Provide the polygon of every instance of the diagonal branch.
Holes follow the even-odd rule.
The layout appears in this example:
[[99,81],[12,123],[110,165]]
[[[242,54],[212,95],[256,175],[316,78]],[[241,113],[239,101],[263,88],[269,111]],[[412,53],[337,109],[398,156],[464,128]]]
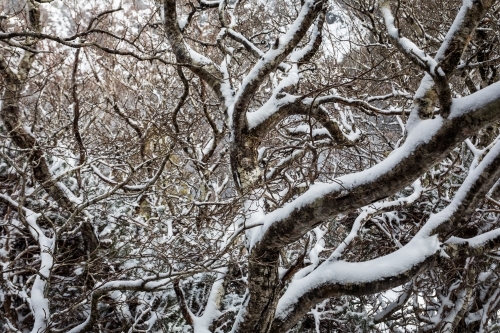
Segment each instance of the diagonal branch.
[[[306,277],[292,282],[280,300],[273,325],[274,331],[279,332],[286,332],[316,304],[326,298],[343,295],[359,295],[372,294],[398,286],[409,281],[415,276],[433,266],[445,257],[441,255],[442,248],[437,232],[437,227],[445,226],[449,229],[457,229],[462,221],[467,221],[471,216],[474,210],[465,208],[469,205],[474,206],[481,198],[478,194],[485,194],[500,176],[500,142],[498,142],[485,157],[479,166],[468,176],[450,204],[439,214],[432,215],[427,222],[408,244],[391,254],[368,261],[355,263],[340,261],[332,256]],[[477,256],[500,245],[500,228],[468,240],[453,237],[444,243],[444,248],[451,257]]]
[[[500,119],[500,83],[496,83],[472,95],[454,101],[452,117],[446,120],[439,117],[423,121],[410,131],[404,145],[393,152],[386,160],[371,168],[358,173],[338,178],[333,184],[318,184],[288,205],[269,214],[265,218],[265,223],[261,231],[252,241],[256,257],[267,251],[278,249],[299,239],[317,223],[337,214],[361,207],[384,198],[395,193],[411,183],[435,164],[446,156],[451,150],[468,137],[483,127]],[[427,133],[426,137],[421,135]]]
[[[478,24],[495,1],[494,0],[478,1],[463,0],[462,6],[446,36],[444,41],[434,58],[429,56],[408,39],[401,36],[399,31],[394,24],[394,18],[391,12],[389,0],[380,0],[379,4],[384,17],[389,36],[395,46],[409,59],[427,73],[422,82],[424,83],[415,96],[415,101],[416,109],[421,118],[429,118],[432,114],[434,101],[438,98],[441,108],[441,114],[443,118],[449,117],[452,100],[452,95],[448,80],[455,70]],[[436,96],[430,92],[434,90],[438,91]]]
[[212,61],[191,49],[186,43],[179,27],[176,6],[176,0],[164,0],[164,7],[165,19],[164,24],[167,37],[173,52],[178,62],[187,64],[187,67],[194,73],[206,82],[208,83],[218,97],[223,101],[224,97],[221,91],[221,85],[223,78],[222,72],[215,65]]

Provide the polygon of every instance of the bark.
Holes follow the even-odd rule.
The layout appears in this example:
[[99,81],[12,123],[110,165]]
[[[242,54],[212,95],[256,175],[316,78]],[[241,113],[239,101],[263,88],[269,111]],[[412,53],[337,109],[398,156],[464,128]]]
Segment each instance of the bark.
[[272,332],[280,333],[284,333],[292,328],[317,304],[322,300],[328,298],[346,295],[357,296],[369,295],[384,291],[401,285],[408,282],[415,276],[436,265],[440,261],[440,256],[438,253],[427,258],[418,265],[407,271],[401,274],[386,278],[364,283],[340,284],[327,284],[319,285],[312,289],[298,300],[295,308],[284,318],[275,318],[272,327]]
[[[17,74],[13,72],[3,58],[0,58],[0,71],[3,75],[5,84],[2,107],[0,111],[0,116],[4,123],[9,136],[18,147],[27,151],[27,156],[33,171],[34,178],[40,185],[58,204],[71,213],[76,210],[75,204],[53,178],[48,165],[45,154],[34,136],[28,131],[23,122],[23,117],[20,107],[21,92],[23,91],[36,54],[26,51],[19,63]],[[88,253],[92,253],[98,246],[98,240],[96,235],[90,222],[79,220],[82,224],[81,230],[83,239],[83,245]],[[38,4],[28,1],[29,15],[31,27],[37,32],[41,29],[39,20],[40,16]],[[27,37],[25,42],[33,48],[36,42]]]
[[164,24],[168,41],[176,58],[178,63],[184,65],[203,80],[207,82],[217,96],[222,100],[223,98],[220,88],[223,77],[219,69],[212,63],[199,63],[193,59],[186,45],[180,27],[179,29],[176,5],[176,0],[165,0],[164,2],[165,24]]
[[[445,118],[449,116],[452,99],[451,91],[448,79],[454,72],[461,59],[462,55],[470,41],[476,28],[486,13],[496,1],[492,0],[482,1],[464,2],[460,11],[455,20],[453,28],[450,32],[438,51],[434,60],[439,64],[433,69],[425,60],[420,58],[414,51],[407,48],[400,41],[401,36],[396,36],[390,32],[389,37],[395,46],[410,60],[417,66],[427,72],[434,82],[428,85],[422,93],[417,93],[415,97],[414,103],[418,108],[418,114],[421,119],[426,119],[431,118],[433,113],[436,102],[439,101],[441,110],[440,114]],[[390,2],[387,0],[380,0],[380,7],[390,8]],[[438,70],[441,69],[442,73]]]
[[270,251],[258,257],[252,255],[249,259],[248,283],[249,297],[248,304],[245,308],[242,319],[235,331],[243,333],[250,332],[261,333],[274,332],[271,327],[274,317],[281,290],[281,281],[278,274],[279,258],[279,253]]
[[[395,287],[407,282],[417,275],[433,266],[441,260],[442,256],[438,252],[403,273],[390,277],[364,283],[357,283],[347,284],[326,282],[311,289],[298,298],[292,311],[284,318],[276,318],[273,324],[273,332],[285,332],[290,329],[316,304],[327,298],[343,295],[353,295],[357,296],[375,293]],[[468,188],[464,196],[460,198],[459,206],[448,219],[437,228],[430,231],[430,235],[439,234],[441,239],[446,239],[455,234],[459,234],[474,213],[477,206],[491,188],[500,177],[500,154],[490,155],[492,158]],[[481,246],[469,247],[466,241],[461,244],[446,245],[447,253],[456,258],[462,258],[460,266],[464,266],[467,257],[483,255],[488,250],[497,247],[500,242],[500,235],[492,238]],[[452,326],[457,326],[465,310],[461,308]],[[473,279],[471,274],[467,279]]]
[[[302,5],[302,10],[306,14],[302,17],[299,16],[294,24],[300,24],[291,39],[283,42],[278,38],[273,49],[279,49],[279,52],[275,52],[269,51],[267,57],[263,57],[261,61],[257,62],[248,79],[244,81],[243,85],[238,93],[234,106],[232,115],[233,135],[231,146],[230,154],[233,177],[237,187],[243,192],[254,184],[262,179],[261,172],[257,160],[257,149],[260,144],[262,137],[252,134],[247,121],[247,111],[255,93],[262,83],[264,79],[282,63],[294,49],[303,38],[318,16],[324,9],[325,1],[318,1],[315,3],[309,2]],[[319,26],[322,27],[322,19],[320,19]]]
[[[443,120],[443,124],[439,131],[427,142],[421,142],[417,145],[393,168],[365,182],[359,183],[349,188],[339,187],[326,194],[300,206],[288,214],[283,219],[271,224],[253,250],[257,256],[270,250],[275,251],[284,246],[298,240],[315,225],[332,216],[362,207],[391,195],[409,185],[434,165],[446,157],[448,153],[469,136],[474,134],[482,128],[500,119],[500,96],[492,99],[480,108],[451,119]],[[500,82],[486,88],[492,93],[500,87]],[[469,98],[474,99],[473,94]]]
[[[500,118],[500,97],[486,104],[480,109],[456,118],[445,120],[442,127],[430,141],[416,146],[410,154],[400,161],[398,166],[371,180],[348,189],[340,188],[296,209],[282,220],[274,223],[267,229],[260,242],[255,245],[251,252],[249,262],[249,286],[250,300],[242,323],[238,332],[247,332],[258,329],[254,332],[267,332],[269,327],[260,325],[260,319],[265,320],[269,307],[276,304],[275,298],[281,283],[273,272],[277,272],[279,251],[284,246],[298,240],[317,224],[335,214],[344,213],[382,199],[404,188],[442,159],[455,147],[474,132]],[[323,285],[313,289],[297,302],[294,315],[282,320],[276,320],[272,327],[272,332],[285,332],[292,327],[318,302],[325,298],[340,295],[357,295],[370,294],[403,284],[423,270],[429,268],[436,259],[432,257],[405,273],[385,280],[356,285]],[[498,177],[498,171],[484,174],[487,181],[481,186],[487,191]],[[480,198],[471,192],[475,199]]]

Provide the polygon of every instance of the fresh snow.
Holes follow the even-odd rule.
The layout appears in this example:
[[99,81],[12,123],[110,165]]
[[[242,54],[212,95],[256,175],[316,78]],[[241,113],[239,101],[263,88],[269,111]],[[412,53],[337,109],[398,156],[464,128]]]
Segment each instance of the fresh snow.
[[252,247],[259,241],[270,226],[274,223],[286,218],[295,210],[313,202],[317,199],[333,192],[340,191],[339,197],[344,193],[348,193],[350,189],[358,185],[373,181],[393,169],[415,150],[417,147],[430,141],[442,126],[443,119],[439,116],[434,119],[429,119],[421,121],[408,136],[404,144],[392,152],[385,160],[369,169],[356,173],[340,177],[333,183],[317,183],[311,186],[308,191],[295,200],[268,214],[263,218],[264,224],[261,229],[251,240]]

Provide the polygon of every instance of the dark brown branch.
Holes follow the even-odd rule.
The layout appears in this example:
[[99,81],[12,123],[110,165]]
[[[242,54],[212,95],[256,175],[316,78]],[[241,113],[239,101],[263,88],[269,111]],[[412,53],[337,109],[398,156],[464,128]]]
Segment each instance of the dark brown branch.
[[173,284],[178,303],[181,310],[181,313],[187,324],[191,326],[193,325],[193,320],[191,316],[190,312],[187,306],[183,291],[182,290],[180,286],[180,280],[176,280]]
[[284,283],[288,281],[301,269],[305,267],[305,263],[304,260],[307,253],[308,246],[309,244],[310,238],[307,238],[306,242],[304,246],[304,250],[302,254],[298,257],[296,261],[285,273],[282,278],[282,283]]
[[[79,99],[77,93],[77,84],[76,80],[79,58],[80,49],[76,49],[75,58],[73,68],[71,82],[72,80],[72,95],[74,106],[73,129],[73,133],[75,137],[77,144],[79,152],[79,160],[77,165],[80,166],[84,164],[86,160],[86,152],[81,135],[79,127],[80,111],[80,104]],[[82,186],[80,169],[76,169],[76,176],[79,188]]]
[[211,61],[208,63],[200,63],[196,60],[193,59],[188,48],[185,43],[180,27],[179,29],[176,5],[176,0],[164,0],[165,26],[165,31],[172,50],[178,62],[187,64],[190,70],[206,82],[207,82],[217,96],[223,101],[223,96],[220,89],[223,76],[221,72]]
[[[302,318],[313,305],[326,298],[342,295],[361,295],[379,292],[407,282],[416,275],[431,267],[441,260],[440,250],[419,262],[414,263],[411,268],[392,276],[386,276],[366,282],[352,281],[348,283],[327,280],[320,284],[314,286],[302,293],[293,304],[291,309],[284,318],[276,318],[273,326],[277,332],[284,332],[293,327],[293,323]],[[450,233],[459,231],[470,219],[475,211],[474,207],[481,201],[500,176],[500,151],[498,142],[495,150],[490,151],[478,167],[480,170],[472,173],[461,187],[460,192],[465,194],[456,197],[447,209],[450,210],[450,217],[439,221],[432,221],[433,225],[438,223],[438,227],[429,228],[424,232],[429,235],[439,234],[440,240],[449,237]],[[485,251],[500,247],[500,232],[496,230],[469,240],[453,238],[444,243],[444,248],[451,257],[466,257],[483,255]]]
[[309,290],[309,292],[301,296],[297,301],[297,306],[284,318],[276,318],[273,323],[272,331],[278,333],[282,333],[286,332],[294,326],[312,307],[323,299],[333,297],[346,295],[359,296],[374,294],[380,292],[399,286],[408,282],[415,276],[434,266],[442,258],[438,253],[428,257],[417,265],[401,273],[388,278],[377,279],[369,282],[347,283],[330,283],[321,284]]
[[413,293],[412,292],[412,284],[408,285],[404,288],[407,290],[404,290],[402,295],[399,296],[397,300],[391,303],[382,311],[378,313],[374,316],[374,323],[380,323],[385,321],[389,319],[392,314],[402,309]]
[[[444,158],[451,150],[473,133],[493,122],[497,121],[500,117],[498,110],[500,106],[500,95],[497,99],[493,98],[478,109],[443,122],[442,126],[428,142],[422,142],[412,147],[398,163],[397,167],[385,170],[380,174],[366,181],[351,185],[347,188],[340,186],[326,194],[298,207],[281,220],[271,224],[254,250],[259,254],[272,248],[277,249],[285,245],[296,241],[300,238],[317,223],[334,215],[361,207],[384,198],[400,190],[409,185],[433,165]],[[491,93],[500,86],[499,82],[487,88]],[[474,99],[473,95],[466,98],[470,100]]]

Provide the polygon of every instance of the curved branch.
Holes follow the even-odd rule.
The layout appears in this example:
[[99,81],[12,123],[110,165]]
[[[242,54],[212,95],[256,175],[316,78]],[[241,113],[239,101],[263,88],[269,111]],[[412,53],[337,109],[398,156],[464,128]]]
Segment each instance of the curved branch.
[[303,38],[323,7],[325,1],[319,1],[315,2],[310,0],[305,2],[297,18],[285,35],[278,38],[274,46],[262,56],[258,63],[254,66],[249,75],[246,76],[236,97],[232,118],[236,141],[240,142],[239,136],[246,126],[246,112],[252,96],[266,77],[281,64]]
[[[432,215],[415,237],[406,245],[400,249],[388,255],[365,262],[351,263],[337,260],[335,256],[331,257],[305,278],[292,282],[278,304],[277,314],[273,326],[277,332],[284,332],[289,329],[317,303],[326,298],[342,295],[360,295],[371,294],[395,287],[407,282],[413,277],[437,263],[442,258],[439,237],[444,229],[453,230],[459,229],[463,221],[468,221],[474,211],[471,207],[475,207],[482,195],[486,194],[500,176],[500,142],[497,142],[481,163],[466,179],[456,194],[452,202],[442,211],[438,214]],[[443,244],[444,249],[453,257],[476,256],[481,255],[487,250],[500,246],[500,228],[468,240],[453,237]],[[294,286],[300,284],[300,289]]]
[[402,308],[406,303],[409,299],[413,293],[412,292],[412,284],[410,281],[409,285],[405,286],[403,293],[399,296],[397,300],[391,303],[380,312],[374,316],[374,323],[380,323],[386,320],[394,313]]
[[192,314],[187,305],[185,298],[184,293],[181,288],[180,284],[180,280],[178,279],[179,280],[175,280],[173,284],[175,293],[181,312],[182,315],[188,325],[193,326],[193,319]]
[[[75,58],[73,68],[71,82],[72,88],[72,95],[74,106],[73,130],[73,131],[79,152],[79,160],[77,166],[81,166],[85,163],[86,157],[86,151],[81,135],[79,126],[80,114],[80,103],[77,92],[77,84],[76,79],[78,67],[80,49],[76,49]],[[80,188],[82,186],[80,168],[76,172],[76,177]]]
[[256,257],[272,249],[278,249],[299,239],[316,224],[334,215],[364,206],[393,194],[411,183],[436,163],[441,160],[457,145],[483,127],[500,119],[500,81],[472,95],[454,101],[452,117],[446,120],[439,117],[422,121],[410,131],[404,145],[393,152],[386,160],[371,168],[361,172],[338,178],[334,184],[317,184],[303,195],[284,207],[267,215],[261,231],[252,241]]
[[216,67],[212,61],[207,58],[200,55],[193,50],[185,43],[183,35],[178,23],[178,20],[176,6],[176,0],[164,0],[164,7],[165,19],[164,24],[167,37],[177,61],[181,63],[186,63],[188,68],[194,73],[210,85],[210,86],[218,97],[223,101],[224,97],[221,91],[221,85],[223,78],[222,72]]
[[[416,94],[415,99],[416,109],[421,118],[428,118],[432,115],[433,105],[437,98],[441,106],[441,114],[443,118],[447,118],[450,113],[452,100],[451,90],[448,81],[449,76],[453,74],[478,24],[495,1],[491,0],[479,1],[472,1],[464,0],[462,6],[435,57],[433,58],[427,55],[412,42],[406,38],[400,37],[399,31],[394,25],[394,18],[391,13],[389,0],[379,1],[389,35],[395,46],[409,59],[421,68],[426,71],[433,81],[420,88],[423,90]],[[436,96],[429,92],[435,89],[438,92]],[[430,81],[428,76],[422,80]]]

